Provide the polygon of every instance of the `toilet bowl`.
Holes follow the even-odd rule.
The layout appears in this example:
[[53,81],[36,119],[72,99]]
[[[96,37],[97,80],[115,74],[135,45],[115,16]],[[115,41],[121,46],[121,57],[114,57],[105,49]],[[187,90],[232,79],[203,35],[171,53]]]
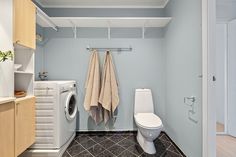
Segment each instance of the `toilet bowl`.
[[152,94],[150,89],[136,89],[135,94],[134,116],[135,122],[138,128],[137,140],[140,145],[145,152],[149,154],[155,154],[156,150],[155,146],[153,142],[159,135],[162,130],[163,126],[161,119],[156,115],[154,113],[154,109],[153,105]]

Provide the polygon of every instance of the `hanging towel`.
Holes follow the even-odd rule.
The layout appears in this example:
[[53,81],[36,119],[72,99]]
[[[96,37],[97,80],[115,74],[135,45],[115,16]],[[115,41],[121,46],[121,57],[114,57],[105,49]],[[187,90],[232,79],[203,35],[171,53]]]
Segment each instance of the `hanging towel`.
[[85,110],[89,112],[91,117],[92,117],[96,124],[99,124],[103,119],[102,112],[102,108],[100,104],[99,105],[99,100],[100,82],[100,78],[99,63],[99,59],[98,52],[95,50],[94,49],[90,58],[88,74],[87,73],[87,78],[85,86],[85,90],[84,106]]
[[103,70],[103,75],[102,79],[101,90],[99,98],[99,103],[101,103],[103,108],[104,117],[104,121],[106,125],[108,121],[111,118],[113,118],[114,111],[115,111],[117,107],[119,102],[118,88],[117,79],[116,81],[114,66],[112,61],[112,57],[109,51],[106,52],[106,53],[104,65]]

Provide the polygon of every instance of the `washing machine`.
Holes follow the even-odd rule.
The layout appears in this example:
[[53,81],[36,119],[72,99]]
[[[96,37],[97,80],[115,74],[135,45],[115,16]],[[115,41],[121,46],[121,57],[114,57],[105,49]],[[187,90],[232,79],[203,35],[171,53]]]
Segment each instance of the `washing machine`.
[[74,81],[35,81],[34,86],[34,94],[36,98],[36,141],[26,152],[21,155],[27,157],[60,157],[64,152],[68,146],[75,136],[76,126],[77,107],[77,103],[76,82]]

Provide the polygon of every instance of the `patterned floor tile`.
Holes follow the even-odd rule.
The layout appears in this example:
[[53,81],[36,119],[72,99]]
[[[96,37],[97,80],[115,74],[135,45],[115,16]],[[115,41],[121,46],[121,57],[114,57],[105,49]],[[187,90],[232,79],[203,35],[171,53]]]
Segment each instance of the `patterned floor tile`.
[[75,138],[71,143],[62,157],[139,157],[137,156],[144,157],[185,157],[166,134],[162,132],[156,140],[154,140],[154,144],[156,148],[157,153],[151,155],[144,152],[140,145],[138,143],[136,139],[137,135],[137,132],[114,132],[116,133],[108,132],[101,132],[97,133],[95,132],[93,133],[86,133],[78,134]]
[[92,155],[97,156],[105,150],[100,144],[97,144],[95,145],[88,149],[88,150]]
[[161,137],[159,139],[161,140],[170,141],[168,137],[164,134],[161,134]]
[[125,149],[122,147],[116,144],[111,147],[107,149],[112,153],[117,156],[121,154]]
[[115,157],[115,155],[110,152],[111,151],[106,150],[104,151],[97,156],[98,157]]
[[95,142],[91,139],[87,141],[84,141],[80,144],[86,149],[87,149],[91,147],[97,143]]
[[154,144],[157,149],[160,147],[161,144],[161,147],[164,147],[164,149],[167,149],[172,143],[168,141],[158,139],[154,141]]
[[100,143],[105,149],[107,149],[113,146],[115,143],[109,139],[107,139],[103,141]]
[[73,140],[72,141],[68,147],[67,149],[71,148],[73,146],[78,144],[78,143],[75,139]]
[[73,157],[95,157],[93,155],[86,150],[84,151],[79,154]]
[[64,152],[62,156],[63,157],[70,157],[70,155],[66,152]]
[[84,149],[80,144],[76,144],[78,145],[75,145],[68,149],[67,152],[72,156],[73,156],[77,155],[83,151],[84,151]]
[[79,143],[81,143],[85,141],[87,141],[91,138],[90,137],[86,135],[81,135],[83,136],[77,136],[75,140]]
[[129,140],[137,142],[137,137],[136,139],[137,135],[131,135],[127,137],[128,140],[129,138]]
[[117,144],[120,145],[125,148],[127,148],[132,145],[135,145],[135,142],[128,139],[125,139],[121,141]]
[[142,148],[141,149],[140,145],[136,144],[134,145],[132,145],[129,147],[128,148],[129,151],[139,156],[140,155],[144,152]]
[[177,148],[173,145],[172,144],[169,148],[168,146],[168,149],[166,149],[177,154],[180,154],[181,156],[181,154]]
[[109,138],[109,139],[116,143],[117,143],[122,140],[126,138],[122,136],[117,134],[112,136]]
[[134,154],[127,150],[123,151],[118,157],[136,157],[138,156]]
[[95,141],[95,142],[99,143],[107,139],[104,135],[93,135],[89,137]]
[[173,152],[167,150],[161,157],[182,157],[182,156]]

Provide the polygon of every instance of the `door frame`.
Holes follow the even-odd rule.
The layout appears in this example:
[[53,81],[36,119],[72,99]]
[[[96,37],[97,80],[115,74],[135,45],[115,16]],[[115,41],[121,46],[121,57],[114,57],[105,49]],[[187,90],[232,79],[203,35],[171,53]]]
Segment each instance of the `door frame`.
[[215,26],[216,20],[216,0],[202,0],[202,157],[215,157],[216,155],[216,120],[215,115],[216,111],[213,103],[212,102],[212,98],[213,84],[212,77],[214,74],[214,67],[213,69],[214,64],[215,40],[216,35],[215,34],[216,30]]

